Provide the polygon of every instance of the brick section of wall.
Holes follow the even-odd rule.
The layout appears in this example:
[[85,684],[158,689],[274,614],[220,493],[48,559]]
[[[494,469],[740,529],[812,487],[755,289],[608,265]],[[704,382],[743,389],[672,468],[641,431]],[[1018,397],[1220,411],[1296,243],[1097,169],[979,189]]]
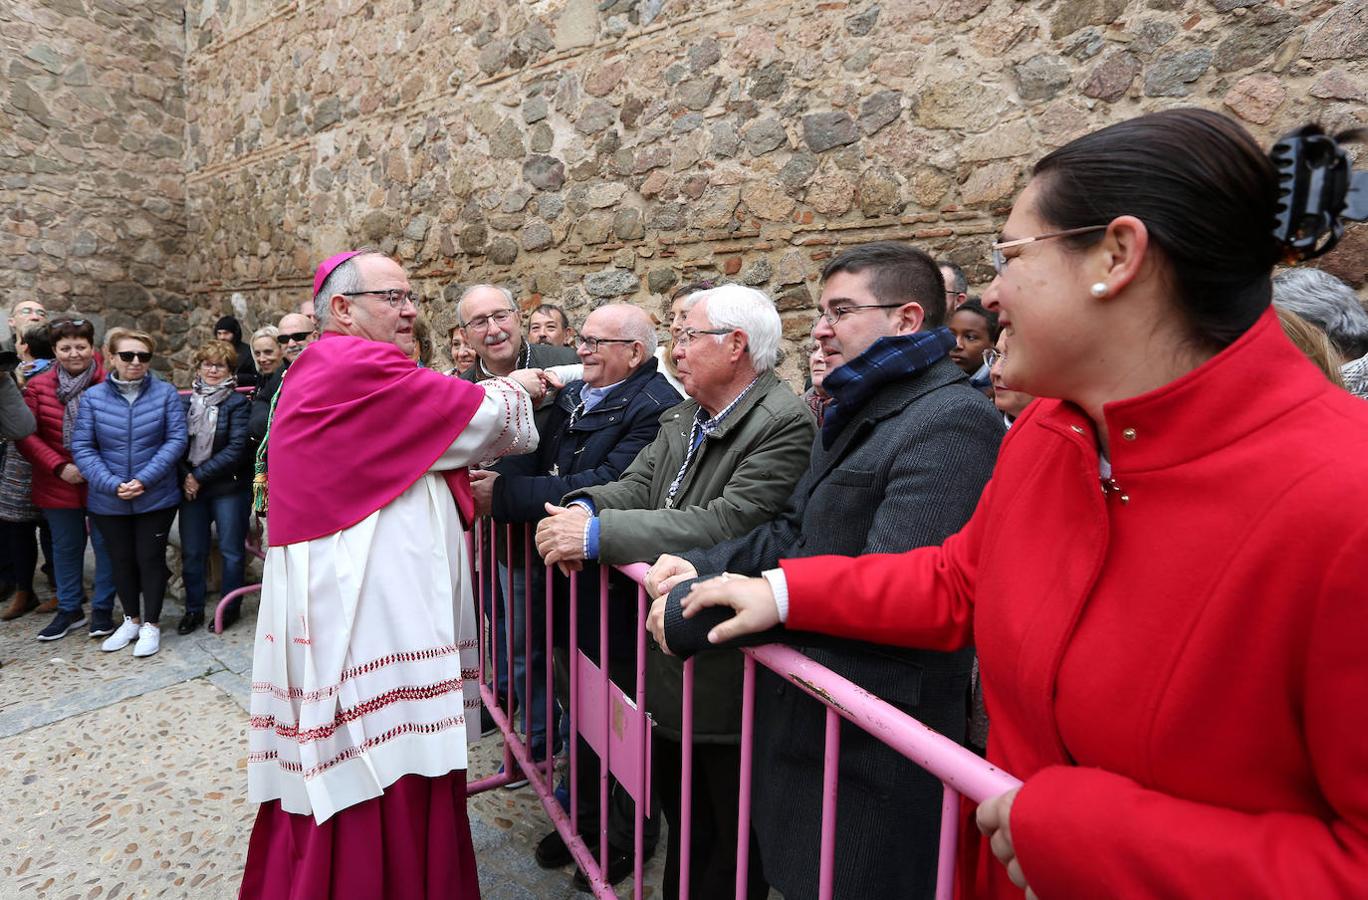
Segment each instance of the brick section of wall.
[[40,3],[0,4],[0,282],[6,311],[19,299],[38,298],[51,310],[75,309],[109,324],[137,325],[162,337],[160,366],[169,365],[165,353],[181,350],[187,334],[185,181],[184,176],[184,5],[178,0],[141,0],[136,4],[107,0],[46,0]]

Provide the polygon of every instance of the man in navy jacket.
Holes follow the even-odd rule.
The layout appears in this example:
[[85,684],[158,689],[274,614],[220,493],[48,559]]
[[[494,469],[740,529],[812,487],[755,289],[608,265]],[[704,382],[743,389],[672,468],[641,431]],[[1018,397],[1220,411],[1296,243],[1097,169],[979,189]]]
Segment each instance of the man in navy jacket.
[[[533,474],[472,473],[478,509],[488,509],[499,523],[536,523],[546,515],[546,504],[557,505],[571,491],[616,480],[642,449],[655,440],[663,413],[684,400],[657,369],[655,328],[646,312],[627,304],[609,304],[592,312],[576,338],[578,355],[584,367],[582,380],[570,382],[559,393],[542,431]],[[597,658],[598,567],[590,563],[579,577],[580,616],[579,625],[580,647]],[[610,608],[624,613],[610,622],[610,668],[632,670],[635,627],[635,603],[610,602]],[[559,577],[554,622],[557,667],[562,675],[568,671],[568,592],[565,579]],[[569,855],[553,830],[538,850],[538,861],[551,868],[569,862]],[[532,570],[533,623],[544,622],[544,570],[536,558]],[[514,566],[515,602],[521,602],[522,572]],[[558,692],[568,708],[568,682],[558,678]],[[581,808],[581,831],[592,833],[584,824],[594,811]],[[581,802],[598,796],[596,788],[580,792]],[[544,683],[545,670],[537,671],[534,663],[533,683]],[[581,777],[594,767],[581,763]],[[545,641],[534,627],[533,641]]]

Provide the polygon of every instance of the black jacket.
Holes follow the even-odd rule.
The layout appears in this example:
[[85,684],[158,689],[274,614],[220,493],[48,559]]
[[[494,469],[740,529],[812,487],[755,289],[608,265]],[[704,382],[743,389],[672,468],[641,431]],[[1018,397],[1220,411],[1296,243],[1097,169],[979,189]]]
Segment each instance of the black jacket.
[[[780,518],[712,548],[682,553],[703,576],[724,571],[756,576],[784,558],[902,552],[915,547],[939,544],[967,523],[991,474],[1004,429],[1001,416],[951,361],[943,359],[921,373],[884,384],[851,418],[829,450],[817,438],[809,467]],[[835,891],[837,897],[930,897],[934,890],[942,784],[863,730],[842,728]],[[802,692],[762,667],[756,681],[755,768],[768,774],[754,783],[752,819],[769,883],[791,900],[816,897],[825,710]],[[755,644],[779,640],[794,643],[808,656],[957,741],[964,739],[966,691],[973,651],[947,653],[886,647],[836,639],[817,640],[779,630],[755,636]],[[683,654],[707,646],[706,629],[731,612],[682,620],[677,607],[683,584],[670,597],[665,630],[670,647]]]
[[[649,359],[593,408],[568,427],[586,384],[582,381],[569,383],[560,393],[546,417],[537,454],[526,458],[533,463],[533,472],[501,474],[494,487],[492,510],[495,521],[534,524],[545,516],[544,503],[560,504],[565,495],[575,490],[616,480],[643,448],[656,438],[662,413],[683,400],[659,371],[656,360]],[[588,563],[578,579],[580,647],[595,657],[598,643],[598,566]],[[630,611],[632,615],[614,616],[610,624],[610,646],[614,656],[634,646],[635,612],[635,586],[615,578],[610,609]],[[557,573],[555,583],[554,637],[559,646],[568,646],[568,581]]]
[[[190,466],[187,454],[180,462],[178,467],[181,484],[188,473],[194,475],[201,486],[200,498],[212,498],[250,489],[252,482],[252,460],[248,450],[248,423],[250,404],[245,395],[234,392],[223,401],[217,418],[212,452],[209,458],[197,466]],[[188,423],[191,397],[187,395],[182,398]]]

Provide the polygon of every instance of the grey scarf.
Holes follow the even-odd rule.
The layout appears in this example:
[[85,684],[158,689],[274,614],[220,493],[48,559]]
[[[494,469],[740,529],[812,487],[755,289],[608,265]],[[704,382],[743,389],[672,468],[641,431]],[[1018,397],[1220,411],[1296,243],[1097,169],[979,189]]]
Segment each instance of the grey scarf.
[[235,379],[229,378],[217,385],[211,386],[204,383],[202,379],[196,378],[192,391],[188,421],[188,429],[190,442],[188,460],[192,466],[198,466],[207,460],[212,454],[215,433],[220,405],[232,394],[236,387]]
[[64,410],[62,424],[62,446],[69,451],[71,447],[71,440],[78,414],[81,393],[91,384],[96,368],[93,361],[84,371],[76,375],[71,374],[58,365],[56,395],[58,400],[64,404]]

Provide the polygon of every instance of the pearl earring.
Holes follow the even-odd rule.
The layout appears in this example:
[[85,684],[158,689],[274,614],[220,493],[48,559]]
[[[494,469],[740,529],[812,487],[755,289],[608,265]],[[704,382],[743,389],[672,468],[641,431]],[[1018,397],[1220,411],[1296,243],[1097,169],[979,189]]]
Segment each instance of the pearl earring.
[[1105,297],[1109,291],[1108,285],[1103,282],[1096,282],[1090,286],[1090,292],[1092,296],[1099,299]]

